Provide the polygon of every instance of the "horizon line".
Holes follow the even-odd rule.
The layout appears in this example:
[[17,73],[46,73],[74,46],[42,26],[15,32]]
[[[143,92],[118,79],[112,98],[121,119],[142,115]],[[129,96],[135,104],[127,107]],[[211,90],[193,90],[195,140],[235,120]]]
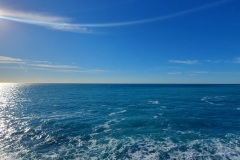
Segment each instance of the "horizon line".
[[102,85],[100,84],[105,85],[240,85],[240,83],[117,83],[107,82],[109,83],[101,82],[0,82],[0,84],[81,84],[79,85],[84,84],[82,85],[87,84],[97,84]]

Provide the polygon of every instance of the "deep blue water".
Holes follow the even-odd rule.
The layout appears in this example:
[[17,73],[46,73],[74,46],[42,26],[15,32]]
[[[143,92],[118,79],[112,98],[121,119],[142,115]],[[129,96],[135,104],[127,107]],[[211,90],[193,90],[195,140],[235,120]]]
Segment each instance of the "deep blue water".
[[0,84],[0,159],[175,159],[227,159],[240,160],[240,85],[147,85],[79,84]]

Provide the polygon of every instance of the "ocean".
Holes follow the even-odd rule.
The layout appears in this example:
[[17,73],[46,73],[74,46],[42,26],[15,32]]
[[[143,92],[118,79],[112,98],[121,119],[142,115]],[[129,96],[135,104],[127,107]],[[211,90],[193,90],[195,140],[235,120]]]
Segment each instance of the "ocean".
[[34,159],[58,160],[69,159],[91,160],[106,159],[113,160],[111,159],[162,160],[169,159],[202,160],[206,159],[221,160],[229,159],[234,160],[240,160],[240,85],[195,85],[191,84],[187,85],[167,84],[0,84],[0,159],[4,160],[13,159],[23,160]]

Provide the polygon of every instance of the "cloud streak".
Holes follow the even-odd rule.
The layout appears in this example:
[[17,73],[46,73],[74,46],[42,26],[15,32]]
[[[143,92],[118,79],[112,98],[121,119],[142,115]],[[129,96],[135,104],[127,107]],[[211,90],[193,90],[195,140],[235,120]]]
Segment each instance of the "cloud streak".
[[236,57],[234,63],[240,64],[240,57]]
[[28,64],[28,65],[42,68],[46,68],[59,69],[77,69],[81,68],[77,66],[65,65],[56,65],[46,64],[42,63],[44,64]]
[[192,74],[208,74],[210,72],[206,71],[196,71],[192,72]]
[[171,75],[181,75],[183,73],[181,72],[169,72],[166,74]]
[[[107,72],[107,71],[99,69],[84,69],[78,66],[72,65],[63,65],[55,64],[51,62],[45,61],[39,61],[27,60],[16,58],[8,57],[4,56],[0,56],[0,68],[7,68],[18,69],[22,69],[39,70],[43,70],[59,72],[79,73],[100,73]],[[19,67],[15,66],[17,65],[19,65]],[[12,66],[13,64],[14,66]]]
[[76,24],[70,23],[70,19],[64,17],[60,17],[48,15],[43,13],[24,12],[23,12],[11,10],[0,9],[0,19],[2,19],[16,22],[34,25],[36,25],[53,29],[65,31],[71,31],[78,32],[91,33],[89,32],[91,31],[84,27],[82,27],[78,24]]
[[214,7],[218,5],[220,5],[231,1],[229,0],[223,0],[225,1],[220,1],[206,5],[199,7],[183,11],[182,11],[175,13],[167,15],[157,17],[153,18],[146,19],[133,21],[125,22],[110,23],[94,24],[79,24],[83,27],[115,27],[124,26],[135,25],[147,23],[159,21],[165,20],[181,16],[191,13],[203,10]]
[[2,56],[0,56],[0,65],[1,63],[4,64],[24,64],[24,63],[21,59],[8,57]]
[[0,9],[0,19],[4,19],[7,20],[12,21],[29,24],[41,26],[53,29],[65,31],[71,31],[83,33],[92,33],[92,32],[89,28],[111,27],[116,27],[125,26],[136,25],[153,22],[165,20],[185,15],[191,13],[211,8],[232,1],[230,0],[222,0],[224,1],[220,1],[199,7],[167,15],[157,17],[153,18],[145,19],[140,20],[123,22],[109,23],[87,24],[85,24],[71,23],[69,19],[67,18],[62,17],[52,16],[46,14],[36,13],[30,13],[22,12],[7,10]]
[[197,60],[169,60],[170,63],[185,64],[192,65],[197,64],[200,62]]

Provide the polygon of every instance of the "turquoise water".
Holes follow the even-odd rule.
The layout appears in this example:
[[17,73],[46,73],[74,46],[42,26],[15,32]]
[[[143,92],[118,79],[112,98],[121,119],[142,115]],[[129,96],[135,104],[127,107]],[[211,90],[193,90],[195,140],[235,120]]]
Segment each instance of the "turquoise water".
[[229,159],[240,160],[240,85],[146,85],[76,84],[0,84],[0,153],[1,159],[200,159]]

